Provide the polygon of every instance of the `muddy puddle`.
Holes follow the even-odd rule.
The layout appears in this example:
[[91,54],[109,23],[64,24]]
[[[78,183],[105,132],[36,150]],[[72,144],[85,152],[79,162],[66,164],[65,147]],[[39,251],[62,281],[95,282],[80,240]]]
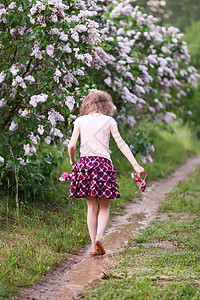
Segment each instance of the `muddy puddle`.
[[106,231],[103,242],[107,253],[102,257],[90,257],[90,245],[81,250],[78,255],[70,255],[68,260],[59,268],[47,274],[42,282],[31,287],[22,289],[21,296],[13,298],[16,300],[34,299],[39,300],[49,299],[54,300],[65,300],[76,299],[79,293],[90,284],[94,280],[102,278],[104,270],[108,270],[108,266],[113,264],[113,254],[121,250],[123,246],[127,244],[131,235],[135,235],[142,228],[148,225],[155,215],[158,210],[159,204],[164,198],[167,193],[182,180],[188,177],[189,174],[195,170],[200,163],[200,156],[189,158],[186,163],[183,165],[167,179],[159,179],[151,183],[146,192],[142,194],[142,199],[138,199],[136,203],[130,202],[127,203],[125,213],[124,215],[118,215],[113,218],[111,225]]

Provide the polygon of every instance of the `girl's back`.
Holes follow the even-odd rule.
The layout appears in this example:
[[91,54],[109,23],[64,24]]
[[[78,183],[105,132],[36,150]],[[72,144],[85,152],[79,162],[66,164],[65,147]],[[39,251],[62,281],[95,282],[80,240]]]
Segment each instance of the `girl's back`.
[[111,126],[118,124],[112,117],[99,113],[92,113],[77,118],[74,124],[78,127],[81,139],[81,143],[80,154],[81,157],[86,156],[99,156],[104,157],[110,160],[109,142],[110,138]]

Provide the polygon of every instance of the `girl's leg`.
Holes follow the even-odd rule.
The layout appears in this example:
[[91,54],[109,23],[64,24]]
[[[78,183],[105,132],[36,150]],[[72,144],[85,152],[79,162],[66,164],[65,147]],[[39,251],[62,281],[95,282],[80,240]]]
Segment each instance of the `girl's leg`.
[[90,251],[94,252],[96,251],[95,240],[97,233],[97,222],[98,206],[98,201],[96,197],[88,196],[87,197],[87,203],[88,207],[87,216],[87,223],[90,236],[92,245],[92,250]]
[[105,197],[101,197],[103,198],[99,198],[99,209],[98,222],[97,231],[96,240],[97,240],[101,241],[109,218],[110,203],[110,199],[109,199]]

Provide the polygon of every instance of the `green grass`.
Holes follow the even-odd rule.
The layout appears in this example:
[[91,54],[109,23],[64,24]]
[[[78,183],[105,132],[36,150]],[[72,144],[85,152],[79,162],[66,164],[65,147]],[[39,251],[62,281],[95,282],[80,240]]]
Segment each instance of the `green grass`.
[[200,299],[200,209],[200,167],[196,172],[188,179],[180,183],[167,197],[163,202],[156,219],[136,237],[130,237],[128,246],[118,255],[114,259],[114,267],[104,275],[104,279],[92,286],[92,288],[83,294],[81,298],[88,299],[134,299],[186,299],[191,300],[196,299]]
[[164,202],[162,205],[162,210],[164,211],[171,210],[175,212],[181,212],[179,211],[187,212],[191,214],[195,214],[199,216],[200,218],[200,204],[198,200],[199,198],[200,200],[200,182],[199,173],[200,173],[197,169],[196,176],[193,176],[189,177],[187,181],[180,182],[176,189],[175,189],[169,194],[169,198],[168,201]]
[[[56,187],[57,192],[50,195],[49,199],[45,200],[36,199],[31,203],[20,201],[20,224],[17,224],[17,220],[14,199],[7,199],[5,196],[0,203],[0,267],[0,297],[7,297],[15,294],[20,286],[27,286],[42,279],[45,273],[53,268],[67,258],[69,253],[76,253],[84,245],[89,242],[89,235],[87,230],[86,217],[87,209],[85,199],[69,199],[67,195],[69,188],[69,183],[61,183],[59,181],[51,183]],[[196,141],[187,126],[178,128],[180,135],[178,136],[162,131],[158,131],[152,128],[149,133],[154,137],[156,151],[153,156],[154,160],[154,164],[148,164],[144,167],[148,173],[148,180],[163,176],[172,171],[181,163],[185,160],[189,153],[195,153],[197,149]],[[123,211],[124,203],[131,200],[135,197],[140,195],[137,186],[131,178],[132,167],[126,159],[112,142],[111,145],[113,164],[118,168],[118,183],[120,188],[121,198],[111,201],[111,216],[117,211]],[[52,177],[58,177],[58,174],[64,171],[72,172],[68,157],[63,164],[55,171]],[[126,134],[121,135],[126,139]]]
[[0,277],[6,290],[0,288],[0,296],[12,294],[17,291],[17,287],[29,285],[36,281],[40,280],[45,273],[57,265],[63,260],[67,258],[68,254],[77,252],[85,243],[89,242],[89,236],[87,231],[86,218],[86,208],[84,199],[79,200],[75,199],[67,203],[66,202],[56,208],[48,203],[35,205],[32,209],[29,205],[27,210],[21,210],[21,220],[20,226],[14,224],[4,225],[0,232],[0,255],[1,259],[0,266]]

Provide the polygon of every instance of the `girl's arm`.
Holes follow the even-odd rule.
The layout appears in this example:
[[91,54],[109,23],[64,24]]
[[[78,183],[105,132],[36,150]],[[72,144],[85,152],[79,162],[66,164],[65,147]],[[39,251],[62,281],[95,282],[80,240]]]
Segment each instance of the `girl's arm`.
[[139,165],[136,160],[131,151],[129,147],[126,143],[122,138],[118,130],[118,126],[117,125],[113,125],[111,128],[111,132],[114,139],[118,147],[121,151],[126,157],[129,161],[135,170],[136,172],[140,173],[144,171],[144,168]]
[[75,123],[71,138],[68,145],[68,151],[70,158],[70,162],[72,166],[76,164],[75,153],[76,145],[80,132],[79,133],[79,128]]

